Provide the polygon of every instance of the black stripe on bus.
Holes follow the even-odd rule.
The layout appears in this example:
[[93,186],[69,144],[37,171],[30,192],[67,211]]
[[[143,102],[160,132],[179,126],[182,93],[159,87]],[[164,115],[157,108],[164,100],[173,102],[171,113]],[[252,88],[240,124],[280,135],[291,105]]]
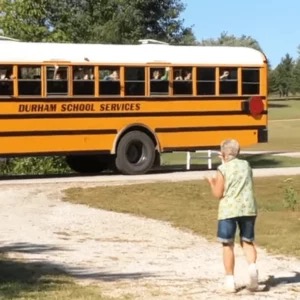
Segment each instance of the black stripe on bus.
[[1,156],[2,158],[19,157],[40,156],[38,157],[45,156],[58,156],[77,155],[92,155],[111,154],[110,150],[86,150],[82,151],[74,150],[75,151],[71,150],[67,151],[63,151],[43,152],[33,152],[23,153],[25,152],[19,153],[13,153],[5,154],[7,153],[2,154],[1,152]]
[[[240,111],[183,111],[177,112],[129,112],[107,113],[66,113],[55,113],[51,114],[47,113],[33,114],[29,113],[11,114],[0,114],[0,119],[59,119],[82,118],[116,118],[139,117],[173,117],[204,116],[220,116],[239,115],[241,116],[250,114]],[[262,113],[262,115],[267,115],[268,112],[265,109]]]
[[112,129],[108,129],[106,130],[61,130],[55,131],[51,130],[47,131],[37,131],[39,130],[31,131],[12,131],[0,132],[0,137],[15,137],[36,136],[43,136],[74,135],[98,135],[105,134],[103,135],[116,134],[118,130]]
[[180,127],[176,128],[172,127],[168,128],[157,128],[156,127],[155,132],[160,133],[170,133],[189,132],[194,132],[213,131],[233,131],[238,130],[236,131],[247,130],[260,130],[266,126],[218,126],[214,126],[212,127]]
[[192,152],[202,150],[220,150],[220,146],[212,145],[214,146],[208,146],[198,145],[200,146],[186,147],[167,147],[163,149],[162,153],[178,151],[176,152]]
[[[43,104],[49,103],[62,102],[88,102],[86,103],[95,102],[143,102],[160,101],[164,102],[179,101],[207,101],[230,100],[234,101],[239,100],[246,100],[254,96],[258,96],[260,95],[245,95],[241,96],[229,95],[218,96],[214,95],[203,95],[190,96],[186,95],[176,96],[168,96],[132,96],[118,97],[114,96],[110,97],[85,97],[87,98],[80,97],[76,97],[72,96],[63,98],[61,97],[53,98],[55,97],[33,97],[27,98],[20,96],[16,97],[10,96],[0,96],[0,102],[8,102],[8,101],[13,103],[17,102],[21,104],[29,102],[43,102]],[[267,97],[263,96],[259,96],[264,100]]]

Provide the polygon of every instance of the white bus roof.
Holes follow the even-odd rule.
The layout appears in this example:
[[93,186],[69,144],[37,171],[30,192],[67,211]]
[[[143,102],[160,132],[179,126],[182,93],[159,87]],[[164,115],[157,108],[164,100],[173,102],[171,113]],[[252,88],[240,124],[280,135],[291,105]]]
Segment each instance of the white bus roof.
[[79,44],[57,43],[35,43],[11,41],[0,41],[0,63],[39,63],[53,61],[67,61],[73,63],[85,63],[89,62],[103,64],[130,64],[165,63],[183,65],[236,65],[259,66],[263,65],[266,60],[265,56],[260,52],[251,48],[241,47],[211,46],[177,46],[161,44],[118,45],[104,44]]

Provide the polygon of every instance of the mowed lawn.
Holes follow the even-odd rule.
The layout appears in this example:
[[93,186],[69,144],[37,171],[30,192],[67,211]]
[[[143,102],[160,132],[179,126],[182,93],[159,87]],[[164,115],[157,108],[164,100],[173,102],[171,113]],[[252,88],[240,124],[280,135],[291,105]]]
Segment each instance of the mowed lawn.
[[279,151],[292,151],[290,152],[298,151],[300,152],[300,100],[283,100],[279,101],[278,100],[274,101],[269,101],[269,143],[256,145],[248,149],[254,150]]
[[[198,181],[143,184],[99,187],[83,189],[79,188],[66,189],[64,200],[74,203],[84,204],[92,207],[106,210],[132,214],[149,218],[166,221],[177,227],[190,230],[215,242],[218,201],[212,197],[209,187],[205,180]],[[300,241],[299,237],[300,227],[300,174],[299,176],[255,178],[255,188],[259,211],[259,215],[257,223],[257,242],[259,246],[265,248],[272,253],[292,255],[300,257]]]

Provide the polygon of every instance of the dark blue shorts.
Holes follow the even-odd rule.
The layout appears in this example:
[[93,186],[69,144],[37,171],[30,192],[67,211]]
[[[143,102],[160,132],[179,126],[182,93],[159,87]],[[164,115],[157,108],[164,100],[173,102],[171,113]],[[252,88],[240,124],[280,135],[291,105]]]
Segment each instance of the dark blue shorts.
[[234,242],[237,226],[239,229],[239,234],[241,241],[252,242],[254,241],[255,233],[255,224],[256,216],[242,216],[244,217],[239,217],[221,220],[218,221],[218,231],[217,236],[219,241],[223,243],[232,243]]

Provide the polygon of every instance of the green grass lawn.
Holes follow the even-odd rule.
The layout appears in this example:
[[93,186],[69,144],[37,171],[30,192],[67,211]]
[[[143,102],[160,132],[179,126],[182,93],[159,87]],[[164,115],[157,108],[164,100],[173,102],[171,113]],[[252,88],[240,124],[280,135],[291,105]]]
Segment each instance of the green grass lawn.
[[278,100],[269,100],[269,120],[278,120],[295,119],[300,118],[300,99],[298,100],[280,100],[276,99]]
[[268,126],[269,134],[269,139],[268,143],[256,145],[247,149],[251,150],[281,151],[300,151],[300,137],[299,133],[300,127],[300,100],[277,100],[275,101],[269,101],[269,122]]
[[[200,181],[168,183],[142,184],[123,186],[110,186],[84,189],[76,188],[66,190],[64,200],[74,203],[78,203],[107,210],[133,214],[149,218],[167,221],[177,227],[190,230],[211,240],[215,240],[217,208],[219,202],[212,197],[207,182]],[[300,257],[300,241],[299,237],[300,225],[300,200],[299,196],[300,190],[300,176],[294,176],[289,178],[285,177],[255,178],[255,186],[257,199],[259,207],[259,215],[257,225],[257,244],[273,253],[287,254]],[[285,207],[290,204],[290,208]]]

